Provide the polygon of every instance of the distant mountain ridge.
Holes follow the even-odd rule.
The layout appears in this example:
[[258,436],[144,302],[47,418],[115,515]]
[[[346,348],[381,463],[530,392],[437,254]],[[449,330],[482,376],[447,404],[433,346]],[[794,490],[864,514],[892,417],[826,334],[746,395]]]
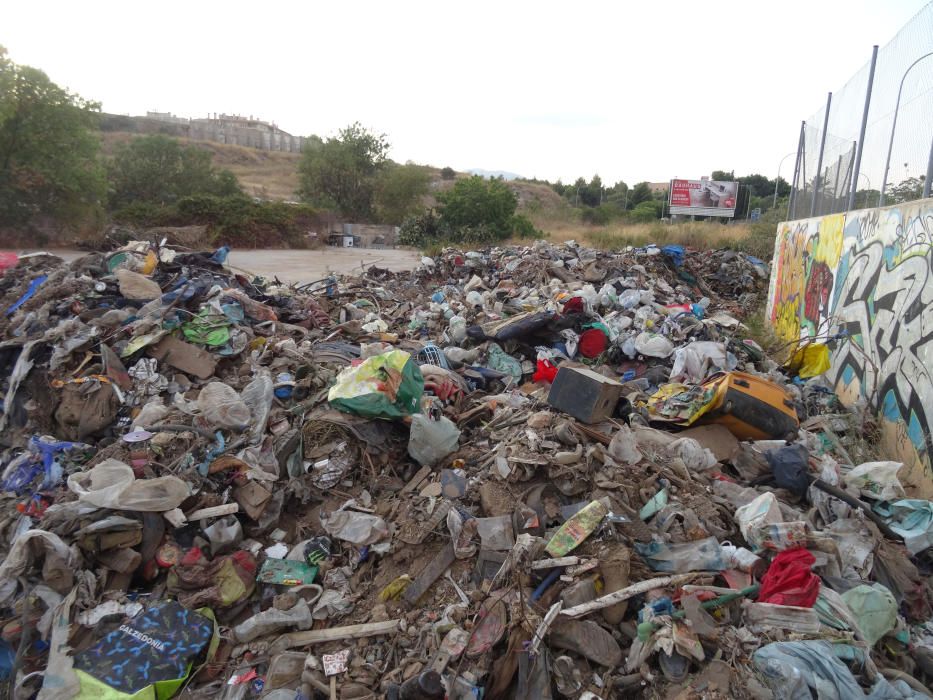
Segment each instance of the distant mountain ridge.
[[496,178],[501,177],[505,180],[514,180],[524,177],[518,174],[506,171],[495,171],[480,169],[468,169],[467,172],[474,175],[478,175],[487,178]]

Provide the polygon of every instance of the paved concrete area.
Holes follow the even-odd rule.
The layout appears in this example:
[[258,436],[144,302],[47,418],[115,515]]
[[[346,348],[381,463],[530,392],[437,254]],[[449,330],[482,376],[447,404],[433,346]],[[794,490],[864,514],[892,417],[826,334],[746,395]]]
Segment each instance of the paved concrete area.
[[[398,249],[368,249],[324,248],[316,250],[285,250],[281,249],[233,250],[228,257],[228,263],[231,267],[268,277],[276,276],[284,282],[308,282],[320,279],[331,273],[354,273],[374,265],[396,271],[410,270],[419,265],[421,255],[414,251]],[[55,254],[67,260],[72,260],[87,253],[76,250],[50,250]],[[17,250],[18,253],[31,252],[27,250]]]

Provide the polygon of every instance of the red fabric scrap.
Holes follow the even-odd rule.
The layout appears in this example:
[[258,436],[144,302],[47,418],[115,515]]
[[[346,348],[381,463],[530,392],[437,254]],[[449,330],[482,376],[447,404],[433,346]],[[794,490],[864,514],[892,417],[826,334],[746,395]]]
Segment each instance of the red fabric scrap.
[[758,598],[758,602],[801,607],[812,607],[817,599],[820,588],[820,578],[810,570],[815,558],[807,549],[799,548],[781,552],[774,558],[766,572],[762,577]]
[[608,345],[608,339],[606,335],[602,330],[596,328],[592,328],[585,331],[580,335],[579,346],[579,351],[584,357],[592,359],[598,357],[601,353],[605,351]]
[[584,301],[582,297],[572,297],[563,305],[563,314],[581,313],[585,313]]
[[533,382],[543,382],[552,383],[558,372],[558,368],[548,360],[539,359],[537,362],[537,367],[533,377]]

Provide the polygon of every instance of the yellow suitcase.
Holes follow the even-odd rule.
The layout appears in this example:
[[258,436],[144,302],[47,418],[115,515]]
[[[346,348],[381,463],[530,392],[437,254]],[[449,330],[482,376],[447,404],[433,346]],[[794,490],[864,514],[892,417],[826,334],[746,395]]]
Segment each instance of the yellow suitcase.
[[697,424],[721,424],[740,439],[794,439],[799,429],[799,421],[793,400],[783,387],[771,381],[744,372],[727,372],[714,375],[704,382],[704,386],[714,386],[716,390],[710,409],[698,420]]

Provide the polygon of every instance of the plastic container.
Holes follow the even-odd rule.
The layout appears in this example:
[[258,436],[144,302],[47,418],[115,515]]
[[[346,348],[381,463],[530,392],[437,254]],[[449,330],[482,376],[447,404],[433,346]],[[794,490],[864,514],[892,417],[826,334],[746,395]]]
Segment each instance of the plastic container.
[[720,546],[729,568],[737,569],[746,573],[753,574],[756,578],[760,578],[764,574],[768,567],[767,562],[746,548],[738,547],[728,542],[725,542]]
[[546,546],[546,551],[553,557],[559,557],[564,556],[581,544],[599,525],[608,512],[606,506],[600,501],[592,501],[564,523],[553,536]]

